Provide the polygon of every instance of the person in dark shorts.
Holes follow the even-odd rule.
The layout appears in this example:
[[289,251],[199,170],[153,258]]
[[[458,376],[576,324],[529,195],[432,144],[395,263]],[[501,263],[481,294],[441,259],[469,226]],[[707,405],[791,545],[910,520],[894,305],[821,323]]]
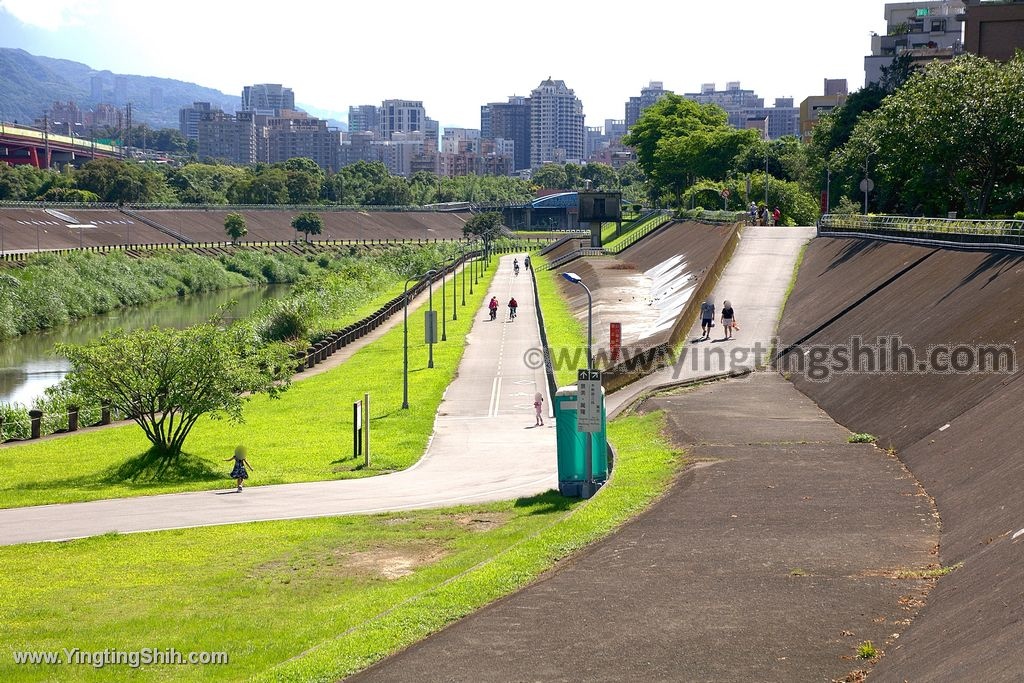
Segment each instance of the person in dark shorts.
[[516,319],[518,303],[514,297],[509,300],[508,304],[510,320]]
[[701,313],[702,339],[708,339],[712,328],[714,324],[715,308],[713,296],[709,296],[701,305]]

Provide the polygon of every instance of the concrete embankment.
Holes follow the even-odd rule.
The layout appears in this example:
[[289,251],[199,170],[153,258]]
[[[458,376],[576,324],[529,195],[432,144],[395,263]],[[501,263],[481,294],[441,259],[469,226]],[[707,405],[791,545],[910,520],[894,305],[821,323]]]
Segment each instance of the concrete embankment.
[[[780,349],[799,342],[803,352],[790,351],[782,360],[796,386],[851,431],[875,434],[883,447],[892,447],[935,501],[942,524],[940,559],[945,567],[963,562],[963,567],[939,579],[924,610],[903,638],[886,646],[886,655],[872,673],[872,680],[952,681],[973,680],[999,681],[1024,679],[1024,621],[1020,616],[1024,567],[1021,561],[1024,521],[1024,455],[1019,447],[1024,409],[1024,383],[1019,382],[1024,315],[1019,302],[1024,286],[1024,255],[997,251],[987,252],[935,249],[863,240],[818,238],[810,244],[780,327]],[[1012,358],[1015,364],[1010,372],[993,371],[992,364]]]

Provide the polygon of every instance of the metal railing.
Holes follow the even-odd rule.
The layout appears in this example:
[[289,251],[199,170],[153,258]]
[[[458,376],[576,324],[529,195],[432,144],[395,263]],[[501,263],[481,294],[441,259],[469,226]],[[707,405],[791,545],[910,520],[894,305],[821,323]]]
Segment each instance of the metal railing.
[[663,211],[659,211],[645,222],[632,230],[624,236],[609,243],[604,249],[605,253],[614,254],[618,254],[644,237],[672,220],[671,212]]
[[817,229],[819,235],[852,235],[894,240],[898,239],[924,243],[945,243],[979,247],[1024,247],[1024,221],[1005,219],[989,220],[870,215],[824,214],[819,220]]

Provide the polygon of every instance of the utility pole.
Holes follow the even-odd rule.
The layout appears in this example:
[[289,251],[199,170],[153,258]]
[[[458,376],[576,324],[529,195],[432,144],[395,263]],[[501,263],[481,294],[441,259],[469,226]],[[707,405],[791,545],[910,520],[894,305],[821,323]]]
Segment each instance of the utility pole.
[[44,164],[46,169],[50,169],[50,156],[49,133],[49,124],[48,113],[44,113],[43,117],[44,129]]

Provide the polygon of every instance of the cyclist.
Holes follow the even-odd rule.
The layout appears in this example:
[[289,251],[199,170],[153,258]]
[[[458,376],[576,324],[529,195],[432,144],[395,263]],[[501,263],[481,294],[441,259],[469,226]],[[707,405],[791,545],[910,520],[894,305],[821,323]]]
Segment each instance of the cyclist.
[[519,265],[518,259],[514,259],[514,276],[518,276],[520,268]]
[[516,318],[518,303],[514,297],[509,300],[508,304],[510,319],[514,319]]

